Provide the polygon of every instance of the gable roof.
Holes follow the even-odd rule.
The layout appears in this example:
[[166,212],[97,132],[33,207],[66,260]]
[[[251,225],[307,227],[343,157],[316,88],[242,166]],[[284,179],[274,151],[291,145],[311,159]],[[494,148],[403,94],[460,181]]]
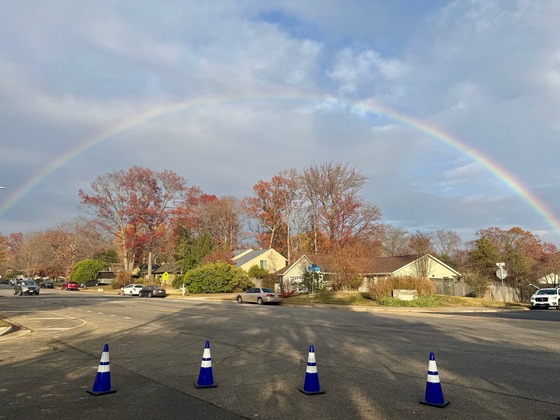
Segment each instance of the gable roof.
[[181,273],[182,264],[180,263],[170,263],[168,264],[164,264],[155,270],[154,269],[153,274],[162,274],[166,272],[170,273],[171,274],[177,274]]
[[377,257],[373,259],[373,272],[369,273],[375,275],[389,275],[402,270],[414,264],[415,262],[424,258],[428,258],[451,272],[456,276],[462,275],[456,270],[449,266],[430,254],[426,254],[422,256],[412,255],[381,257]]
[[416,261],[419,257],[415,255],[405,255],[403,256],[374,257],[372,260],[372,266],[373,274],[390,274]]
[[311,264],[311,261],[305,254],[300,257],[292,264],[288,266],[288,265],[278,270],[274,273],[277,276],[281,276],[288,272],[296,267],[300,266],[304,262],[307,266]]
[[234,261],[236,266],[240,267],[254,259],[255,259],[270,252],[272,250],[270,249],[261,249],[257,250],[251,250],[241,253],[238,257],[234,257],[233,260]]

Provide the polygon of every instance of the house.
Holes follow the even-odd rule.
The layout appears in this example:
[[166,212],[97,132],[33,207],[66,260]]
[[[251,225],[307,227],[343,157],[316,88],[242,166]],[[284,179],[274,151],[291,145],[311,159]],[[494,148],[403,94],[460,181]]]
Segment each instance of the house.
[[277,271],[287,266],[287,259],[275,250],[271,248],[269,249],[263,249],[255,250],[251,249],[240,251],[233,256],[232,260],[236,267],[240,268],[247,273],[252,266],[256,265],[260,268],[266,269],[269,273]]
[[307,272],[309,267],[313,264],[307,256],[303,255],[292,264],[281,269],[274,273],[277,277],[278,284],[279,284],[281,289],[284,290],[299,289],[299,285],[303,282],[304,278],[304,274]]
[[372,271],[366,274],[364,284],[362,288],[367,289],[367,282],[374,281],[380,278],[399,276],[413,276],[424,277],[434,282],[438,293],[444,293],[446,287],[446,283],[457,281],[461,276],[459,272],[447,265],[430,254],[419,257],[415,255],[380,257],[373,258],[371,267]]
[[176,263],[163,263],[160,267],[153,271],[155,278],[160,279],[162,285],[172,284],[174,279],[179,276],[183,275],[182,268],[182,263],[178,262]]

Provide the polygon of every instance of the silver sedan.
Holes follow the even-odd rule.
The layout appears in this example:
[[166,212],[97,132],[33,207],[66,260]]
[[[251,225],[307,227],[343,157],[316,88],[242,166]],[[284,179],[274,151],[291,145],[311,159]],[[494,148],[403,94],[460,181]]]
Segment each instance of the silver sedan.
[[236,299],[238,303],[245,303],[243,302],[262,304],[267,303],[271,303],[280,304],[283,298],[281,293],[278,293],[273,290],[269,288],[259,288],[251,288],[239,294]]

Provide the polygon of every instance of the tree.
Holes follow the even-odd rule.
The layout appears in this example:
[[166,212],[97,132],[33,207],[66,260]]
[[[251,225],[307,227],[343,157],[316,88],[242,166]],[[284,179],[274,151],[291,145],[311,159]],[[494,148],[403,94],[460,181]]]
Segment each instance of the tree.
[[105,271],[109,268],[107,263],[102,261],[88,259],[77,262],[73,268],[69,278],[70,281],[76,282],[80,283],[88,280],[97,279],[99,271]]
[[430,235],[419,231],[416,231],[415,233],[409,236],[409,247],[413,252],[416,256],[422,256],[433,252]]
[[409,239],[408,232],[402,228],[396,227],[390,225],[386,225],[384,231],[383,249],[386,256],[401,256],[410,254],[411,251],[409,247]]
[[461,251],[462,247],[462,241],[460,236],[456,232],[450,231],[441,230],[437,230],[431,237],[431,241],[436,252],[439,258],[445,256],[453,258],[455,256]]
[[359,193],[365,182],[366,177],[347,165],[329,163],[318,166],[314,165],[304,170],[301,178],[305,197],[311,204],[312,225],[315,231],[323,229],[328,240],[328,248],[342,247],[351,240],[364,239],[379,238],[382,231],[379,221],[381,217],[381,213],[378,207],[366,202],[360,197]]
[[273,248],[288,256],[289,261],[291,257],[290,241],[292,222],[296,208],[298,197],[298,176],[296,170],[282,171],[269,181],[260,181],[253,186],[254,196],[243,198],[242,205],[247,215],[257,222],[254,229],[257,241],[262,248]]
[[114,236],[119,247],[125,271],[132,271],[137,255],[149,252],[154,248],[160,238],[166,235],[167,223],[174,213],[174,209],[181,204],[186,188],[186,181],[181,177],[170,171],[157,172],[147,169],[135,166],[126,171],[118,171],[99,176],[91,184],[92,193],[88,194],[80,189],[79,193],[83,205],[93,212],[99,225]]

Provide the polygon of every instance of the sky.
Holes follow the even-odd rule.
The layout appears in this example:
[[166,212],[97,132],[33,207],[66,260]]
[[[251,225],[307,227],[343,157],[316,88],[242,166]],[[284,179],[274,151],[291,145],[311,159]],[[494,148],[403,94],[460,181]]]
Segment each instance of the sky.
[[78,195],[98,176],[137,165],[159,171],[169,169],[210,195],[242,197],[252,195],[252,186],[285,170],[329,163],[347,164],[368,178],[361,194],[365,200],[380,207],[383,222],[412,232],[455,231],[466,241],[475,239],[477,231],[490,227],[506,229],[518,226],[539,236],[543,240],[560,246],[560,2],[553,0],[382,0],[188,1],[100,0],[93,2],[20,0],[3,2],[0,23],[0,186],[0,232],[4,234],[45,230],[84,214]]

